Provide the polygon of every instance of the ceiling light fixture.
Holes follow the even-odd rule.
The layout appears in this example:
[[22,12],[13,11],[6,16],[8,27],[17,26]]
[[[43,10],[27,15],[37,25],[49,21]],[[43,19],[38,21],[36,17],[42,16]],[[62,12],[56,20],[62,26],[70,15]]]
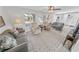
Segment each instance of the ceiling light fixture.
[[54,8],[54,6],[48,6],[48,10],[49,14],[51,12],[53,12]]

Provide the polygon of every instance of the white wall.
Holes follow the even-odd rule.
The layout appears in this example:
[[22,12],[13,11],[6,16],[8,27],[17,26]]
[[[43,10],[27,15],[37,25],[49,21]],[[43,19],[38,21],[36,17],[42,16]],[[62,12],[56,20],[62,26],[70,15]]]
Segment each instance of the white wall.
[[4,7],[4,9],[6,13],[9,17],[10,21],[12,24],[12,26],[14,21],[18,16],[24,23],[24,14],[26,13],[30,13],[35,14],[35,18],[36,22],[38,22],[37,19],[38,21],[39,17],[41,17],[45,15],[43,12],[42,14],[39,10],[38,12],[33,10],[23,8],[19,7]]
[[[79,13],[72,13],[74,12],[71,13],[59,14],[54,15],[54,20],[56,21],[57,16],[61,17],[60,20],[60,22],[62,22],[66,24],[67,25],[74,25],[72,26],[76,25],[77,22],[79,18]],[[71,16],[71,18],[68,18],[68,14],[72,15]]]

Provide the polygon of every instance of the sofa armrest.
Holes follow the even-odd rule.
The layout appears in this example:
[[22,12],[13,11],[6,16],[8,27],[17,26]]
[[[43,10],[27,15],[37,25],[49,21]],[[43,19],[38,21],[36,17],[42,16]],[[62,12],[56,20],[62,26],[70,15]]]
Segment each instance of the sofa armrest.
[[21,44],[8,50],[4,52],[28,52],[28,47],[26,42],[25,42]]

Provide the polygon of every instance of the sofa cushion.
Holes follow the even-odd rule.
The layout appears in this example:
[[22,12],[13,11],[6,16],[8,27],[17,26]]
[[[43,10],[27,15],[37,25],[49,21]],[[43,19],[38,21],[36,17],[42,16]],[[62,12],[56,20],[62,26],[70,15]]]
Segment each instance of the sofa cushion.
[[3,50],[11,48],[18,45],[17,44],[15,37],[14,39],[13,36],[8,33],[7,33],[0,35],[0,49]]

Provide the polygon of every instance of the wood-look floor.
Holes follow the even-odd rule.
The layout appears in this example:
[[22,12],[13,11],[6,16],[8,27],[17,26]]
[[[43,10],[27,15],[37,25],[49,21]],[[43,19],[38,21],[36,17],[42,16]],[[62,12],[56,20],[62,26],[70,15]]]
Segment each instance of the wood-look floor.
[[44,31],[37,35],[32,34],[31,32],[29,33],[27,33],[28,45],[28,47],[29,51],[34,52],[68,52],[68,51],[64,46],[63,48],[63,43],[65,39],[66,35],[63,34],[63,32],[55,31],[57,30],[54,30],[50,31]]

